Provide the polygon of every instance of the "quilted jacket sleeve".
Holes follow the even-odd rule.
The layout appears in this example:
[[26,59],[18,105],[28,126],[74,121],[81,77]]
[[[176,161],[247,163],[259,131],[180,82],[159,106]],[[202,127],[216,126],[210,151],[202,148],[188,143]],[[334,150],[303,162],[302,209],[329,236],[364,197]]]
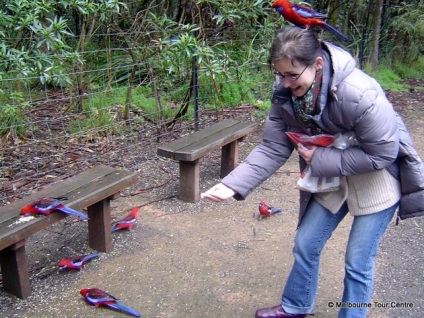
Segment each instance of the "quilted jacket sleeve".
[[396,160],[399,149],[399,134],[395,112],[382,91],[378,86],[372,87],[372,82],[371,80],[367,90],[361,90],[359,85],[355,85],[350,82],[346,83],[340,87],[341,91],[336,95],[340,96],[336,106],[342,109],[345,127],[351,127],[360,143],[360,147],[352,147],[345,150],[341,150],[333,148],[317,148],[311,161],[312,173],[315,176],[325,176],[327,177],[345,175],[347,176],[360,174],[382,169],[387,167]]
[[238,194],[234,195],[236,199],[244,199],[251,191],[268,178],[287,161],[293,150],[293,145],[289,140],[285,133],[286,129],[286,125],[281,115],[281,111],[278,105],[273,104],[269,115],[264,125],[263,138],[262,142],[252,150],[245,160],[225,178],[221,182],[232,189]]

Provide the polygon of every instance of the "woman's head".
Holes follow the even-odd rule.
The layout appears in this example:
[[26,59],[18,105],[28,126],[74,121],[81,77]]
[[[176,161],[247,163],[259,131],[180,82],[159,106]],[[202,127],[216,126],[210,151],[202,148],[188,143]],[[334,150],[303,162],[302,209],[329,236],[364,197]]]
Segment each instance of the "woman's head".
[[293,94],[297,96],[303,96],[311,86],[315,78],[316,72],[323,68],[322,50],[320,42],[312,31],[306,29],[302,29],[298,27],[291,27],[279,32],[270,49],[269,62],[270,66],[274,69],[276,74],[279,75],[284,87],[290,88]]
[[289,27],[289,28],[279,31],[275,40],[274,41],[270,50],[269,59],[269,63],[272,65],[275,61],[283,58],[287,58],[294,63],[298,63],[308,65],[312,64],[317,57],[322,55],[322,51],[320,42],[312,31],[308,29],[302,29],[298,27]]

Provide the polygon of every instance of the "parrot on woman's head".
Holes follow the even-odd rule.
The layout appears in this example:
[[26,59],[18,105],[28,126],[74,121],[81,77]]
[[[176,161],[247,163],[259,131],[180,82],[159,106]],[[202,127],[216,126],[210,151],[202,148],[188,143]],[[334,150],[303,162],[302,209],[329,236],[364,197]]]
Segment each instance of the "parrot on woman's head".
[[290,1],[286,0],[275,0],[271,7],[281,14],[285,20],[299,27],[307,28],[312,25],[317,26],[334,34],[346,41],[351,41],[348,37],[338,30],[326,22],[327,17],[326,15],[316,11],[305,5],[291,3]]

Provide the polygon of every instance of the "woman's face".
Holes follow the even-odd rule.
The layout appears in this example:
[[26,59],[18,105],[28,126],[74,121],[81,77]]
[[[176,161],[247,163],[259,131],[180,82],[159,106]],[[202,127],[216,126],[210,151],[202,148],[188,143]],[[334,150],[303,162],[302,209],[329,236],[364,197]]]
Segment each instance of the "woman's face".
[[298,63],[293,63],[287,58],[283,58],[278,60],[273,63],[274,70],[277,75],[285,88],[289,88],[294,96],[300,97],[306,94],[309,89],[314,81],[316,75],[316,71],[322,67],[322,63],[323,61],[321,57],[318,57],[313,64],[309,65],[305,65]]

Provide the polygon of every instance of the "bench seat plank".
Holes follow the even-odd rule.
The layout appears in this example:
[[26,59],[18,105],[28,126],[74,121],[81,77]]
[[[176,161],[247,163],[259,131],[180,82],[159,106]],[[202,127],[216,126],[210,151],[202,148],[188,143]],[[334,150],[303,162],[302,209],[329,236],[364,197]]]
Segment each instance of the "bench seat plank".
[[179,160],[175,158],[175,152],[177,152],[181,149],[192,144],[193,140],[193,135],[195,135],[197,139],[202,139],[210,135],[232,126],[238,122],[234,120],[228,119],[229,120],[224,120],[213,125],[209,127],[181,137],[181,138],[160,146],[157,151],[158,155],[172,159]]
[[212,151],[221,148],[221,172],[220,176],[224,177],[235,168],[238,161],[238,142],[255,129],[255,124],[251,122],[240,122],[232,119],[228,119],[217,123],[209,127],[182,137],[164,145],[159,146],[156,154],[179,161],[180,181],[179,198],[184,201],[189,202],[197,202],[200,198],[200,159]]
[[123,189],[137,182],[137,174],[126,170],[118,170],[104,165],[100,165],[51,186],[0,208],[0,263],[4,289],[20,298],[27,298],[31,293],[25,242],[27,237],[68,216],[69,215],[59,212],[53,212],[47,216],[38,216],[26,222],[17,222],[20,218],[19,212],[22,206],[42,197],[68,197],[64,204],[77,210],[87,209],[88,219],[88,242],[90,247],[100,252],[110,252],[112,248],[110,202]]
[[245,136],[255,128],[254,124],[245,122],[246,123],[240,123],[206,136],[203,138],[199,138],[189,145],[186,146],[175,151],[175,160],[191,161],[195,160],[204,156],[210,152],[241,138]]
[[49,187],[22,199],[20,199],[9,205],[0,208],[0,250],[8,246],[20,241],[56,222],[66,217],[66,214],[59,212],[53,212],[47,216],[34,217],[34,219],[24,223],[14,224],[20,218],[19,214],[20,208],[24,205],[44,196],[55,197],[64,196],[69,199],[63,202],[68,206],[74,209],[79,210],[94,204],[113,195],[136,181],[138,176],[135,173],[123,170],[118,170],[105,166],[101,165],[88,170],[84,173],[80,174],[60,182],[53,186]]

